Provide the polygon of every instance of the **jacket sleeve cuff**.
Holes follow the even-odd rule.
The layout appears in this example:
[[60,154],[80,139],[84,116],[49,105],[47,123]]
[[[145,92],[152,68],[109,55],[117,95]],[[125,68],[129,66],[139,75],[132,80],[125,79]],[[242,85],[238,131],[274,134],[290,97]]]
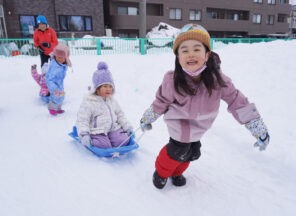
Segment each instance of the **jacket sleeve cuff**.
[[247,123],[252,120],[258,118],[260,118],[260,115],[254,103],[252,103],[245,106],[236,110],[235,111],[236,114],[235,117],[239,122],[243,124]]

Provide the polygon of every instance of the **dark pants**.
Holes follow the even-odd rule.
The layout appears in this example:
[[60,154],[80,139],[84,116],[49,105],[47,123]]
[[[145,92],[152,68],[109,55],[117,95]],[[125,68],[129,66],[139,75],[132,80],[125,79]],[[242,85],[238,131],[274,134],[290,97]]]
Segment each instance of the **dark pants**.
[[48,61],[50,57],[50,56],[45,54],[42,52],[40,52],[41,63],[41,67],[42,67],[44,63],[48,62]]
[[158,174],[163,178],[167,178],[170,176],[177,176],[182,174],[188,167],[190,163],[190,161],[197,160],[200,156],[201,155],[200,151],[201,145],[200,141],[189,143],[185,143],[179,142],[171,138],[168,144],[162,148],[156,160],[155,165]]

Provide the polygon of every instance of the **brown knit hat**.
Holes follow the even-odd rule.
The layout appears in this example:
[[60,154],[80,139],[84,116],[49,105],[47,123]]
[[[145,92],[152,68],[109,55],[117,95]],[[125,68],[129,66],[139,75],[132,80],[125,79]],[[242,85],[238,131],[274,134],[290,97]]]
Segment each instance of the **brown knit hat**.
[[194,24],[188,24],[181,28],[181,29],[178,35],[175,40],[173,48],[174,53],[176,54],[176,51],[179,46],[183,41],[190,40],[197,40],[201,42],[208,47],[211,52],[211,41],[210,36],[208,32],[205,28],[200,25]]

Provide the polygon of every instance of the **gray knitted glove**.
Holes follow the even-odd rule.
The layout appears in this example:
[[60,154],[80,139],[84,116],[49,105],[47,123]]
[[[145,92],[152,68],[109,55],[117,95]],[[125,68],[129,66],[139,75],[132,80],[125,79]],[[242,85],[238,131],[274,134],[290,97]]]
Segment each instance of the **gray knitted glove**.
[[151,122],[152,123],[157,120],[160,115],[155,112],[154,112],[152,104],[144,113],[140,121],[140,125],[142,130],[144,131],[145,130],[151,130],[152,128]]
[[261,118],[256,119],[252,120],[245,125],[246,127],[257,140],[257,141],[254,145],[254,147],[259,147],[259,149],[260,151],[265,150],[267,146],[269,143],[270,137],[266,126]]
[[88,134],[83,134],[85,135],[81,135],[81,144],[82,144],[87,147],[90,148],[92,144],[91,141],[90,135]]

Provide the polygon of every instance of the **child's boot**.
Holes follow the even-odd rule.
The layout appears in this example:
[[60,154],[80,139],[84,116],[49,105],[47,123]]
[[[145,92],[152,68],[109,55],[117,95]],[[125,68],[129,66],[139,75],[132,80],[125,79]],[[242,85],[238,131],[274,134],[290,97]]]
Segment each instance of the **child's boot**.
[[178,186],[184,186],[186,183],[186,179],[183,175],[179,175],[177,176],[171,176],[172,181],[173,185]]
[[59,114],[61,114],[65,112],[66,111],[61,109],[56,112]]
[[156,170],[155,171],[153,175],[153,183],[156,188],[161,189],[166,185],[167,179],[168,178],[164,178],[160,177]]
[[58,113],[58,111],[50,109],[49,108],[49,113],[52,115],[56,116]]

